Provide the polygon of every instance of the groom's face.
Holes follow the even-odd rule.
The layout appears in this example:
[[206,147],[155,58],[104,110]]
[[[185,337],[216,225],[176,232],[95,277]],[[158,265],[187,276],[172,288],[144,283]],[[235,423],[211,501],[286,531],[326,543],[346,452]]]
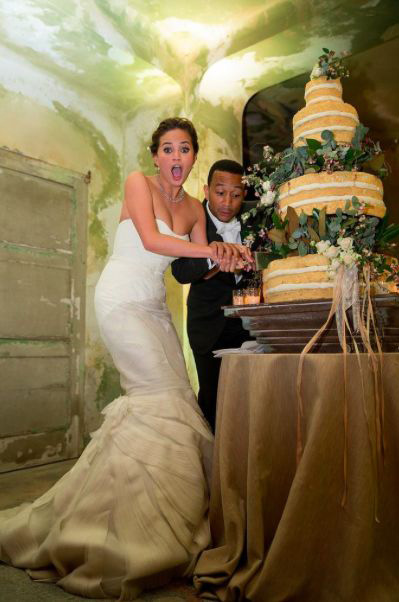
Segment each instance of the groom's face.
[[204,186],[205,197],[209,202],[209,208],[213,215],[222,222],[228,222],[238,214],[241,208],[245,195],[244,186],[241,181],[242,175],[216,170],[213,174],[209,186]]

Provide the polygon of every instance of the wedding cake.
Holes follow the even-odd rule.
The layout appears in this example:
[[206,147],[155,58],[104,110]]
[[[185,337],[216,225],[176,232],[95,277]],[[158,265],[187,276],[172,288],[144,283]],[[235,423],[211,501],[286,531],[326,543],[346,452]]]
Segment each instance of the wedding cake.
[[[331,299],[333,295],[334,281],[334,261],[336,270],[340,262],[349,266],[360,259],[359,251],[355,252],[353,241],[344,233],[337,233],[338,240],[332,244],[326,239],[325,230],[321,236],[314,233],[310,220],[322,213],[324,222],[346,212],[349,218],[351,213],[348,207],[355,198],[356,206],[352,221],[359,223],[364,230],[366,216],[373,218],[383,218],[386,212],[381,179],[376,175],[358,170],[363,167],[345,160],[349,157],[360,156],[363,151],[358,139],[354,144],[359,131],[368,132],[360,123],[356,109],[342,100],[342,86],[336,71],[337,60],[333,52],[323,57],[324,65],[333,57],[332,64],[325,67],[332,80],[323,75],[315,78],[313,71],[305,92],[306,106],[293,116],[293,144],[290,154],[300,158],[306,156],[308,162],[299,177],[292,177],[297,173],[294,169],[288,179],[279,166],[262,187],[270,195],[274,184],[277,200],[275,209],[283,224],[288,222],[290,208],[295,220],[302,214],[302,225],[308,225],[302,248],[298,255],[271,261],[262,274],[264,299],[267,303],[304,300]],[[302,236],[299,227],[298,237],[295,232],[284,241],[292,249],[299,248],[294,239]],[[317,163],[318,157],[324,153],[324,164]],[[289,149],[279,155],[290,157]],[[378,145],[374,145],[377,154],[382,152]],[[374,219],[373,228],[378,223],[380,219]],[[391,290],[396,287],[392,284],[385,290]],[[260,207],[265,198],[261,193]],[[378,281],[383,288],[383,277]],[[280,234],[274,228],[274,237]],[[284,242],[271,236],[271,240]],[[278,177],[286,179],[279,182]]]

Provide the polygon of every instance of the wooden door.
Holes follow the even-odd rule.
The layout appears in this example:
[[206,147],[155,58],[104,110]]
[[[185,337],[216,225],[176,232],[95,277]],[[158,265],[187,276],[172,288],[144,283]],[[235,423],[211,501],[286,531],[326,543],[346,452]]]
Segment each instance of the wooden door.
[[7,151],[0,149],[0,472],[76,457],[82,449],[83,418],[84,334],[87,186],[82,175]]

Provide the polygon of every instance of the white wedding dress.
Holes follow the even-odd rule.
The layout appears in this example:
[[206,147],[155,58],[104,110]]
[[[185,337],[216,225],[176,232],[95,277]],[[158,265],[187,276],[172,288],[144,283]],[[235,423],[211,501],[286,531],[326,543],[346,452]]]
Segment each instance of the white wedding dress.
[[[68,592],[94,598],[115,598],[132,601],[143,590],[161,585],[175,576],[190,575],[198,555],[209,544],[208,509],[208,480],[213,438],[201,414],[187,377],[182,351],[165,302],[164,272],[173,259],[146,251],[131,220],[125,220],[118,225],[113,254],[98,281],[95,297],[96,312],[102,336],[121,375],[121,383],[127,394],[110,403],[104,410],[105,419],[73,468],[45,494],[30,505],[0,512],[0,560],[28,570],[32,578],[55,581]],[[184,239],[189,237],[175,235],[163,221],[157,220],[159,232]]]

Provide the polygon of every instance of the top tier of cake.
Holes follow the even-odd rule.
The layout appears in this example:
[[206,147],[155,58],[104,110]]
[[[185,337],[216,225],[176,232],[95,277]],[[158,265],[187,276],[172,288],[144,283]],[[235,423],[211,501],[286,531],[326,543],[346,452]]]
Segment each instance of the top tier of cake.
[[306,106],[293,116],[293,146],[300,146],[306,143],[303,139],[310,138],[321,140],[321,133],[326,129],[333,132],[336,142],[340,144],[350,144],[359,121],[358,115],[355,108],[342,100],[342,86],[339,79],[329,80],[324,76],[309,81],[306,86],[305,91]]

